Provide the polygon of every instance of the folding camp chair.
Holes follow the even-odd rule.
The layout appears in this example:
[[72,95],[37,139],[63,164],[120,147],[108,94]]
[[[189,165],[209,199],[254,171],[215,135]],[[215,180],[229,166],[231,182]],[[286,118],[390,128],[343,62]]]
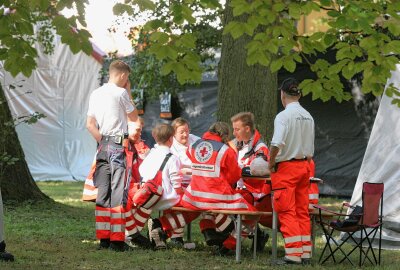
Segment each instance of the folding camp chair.
[[[347,203],[343,203],[341,211],[337,212],[332,211],[318,205],[314,206],[319,212],[319,219],[317,222],[320,224],[326,239],[326,243],[319,260],[321,265],[331,257],[335,263],[340,263],[346,260],[354,265],[349,256],[356,250],[359,249],[359,266],[363,265],[367,260],[373,265],[380,265],[381,257],[381,241],[383,198],[383,193],[384,187],[383,183],[372,183],[364,182],[362,192],[362,207],[358,206],[354,207]],[[334,221],[329,221],[323,220],[322,210],[339,217]],[[379,245],[378,256],[373,249],[372,244],[379,230]],[[343,249],[343,244],[350,240],[355,245],[350,251],[346,253],[347,249]],[[333,238],[334,232],[340,232],[345,233],[341,242]],[[353,211],[349,214],[342,214],[344,207],[349,207]],[[340,261],[335,256],[339,252],[343,255]],[[325,252],[327,254],[324,258]]]

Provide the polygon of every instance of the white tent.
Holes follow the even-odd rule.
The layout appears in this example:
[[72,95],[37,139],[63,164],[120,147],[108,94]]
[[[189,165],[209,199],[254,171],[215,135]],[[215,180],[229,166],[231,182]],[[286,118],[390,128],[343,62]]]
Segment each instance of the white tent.
[[[361,205],[361,198],[362,184],[365,182],[384,183],[384,194],[383,211],[384,221],[382,233],[383,241],[383,248],[392,249],[400,249],[400,200],[398,199],[400,190],[400,108],[391,104],[392,98],[383,95],[370,137],[354,190],[351,201],[351,205]],[[397,65],[397,69],[392,73],[392,77],[389,80],[387,85],[392,83],[398,88],[400,88],[400,65]]]
[[[37,68],[28,79],[20,74],[14,78],[0,66],[0,80],[13,116],[20,117],[36,112],[42,113],[47,116],[33,125],[21,124],[17,126],[17,133],[23,148],[28,165],[35,180],[46,180],[50,179],[59,180],[85,179],[92,163],[96,148],[96,143],[86,129],[86,114],[90,93],[99,86],[102,52],[96,48],[91,56],[81,53],[74,55],[67,46],[61,43],[60,37],[56,35],[54,52],[51,56],[44,54],[40,45],[36,44],[38,52]],[[9,87],[14,84],[15,89]]]

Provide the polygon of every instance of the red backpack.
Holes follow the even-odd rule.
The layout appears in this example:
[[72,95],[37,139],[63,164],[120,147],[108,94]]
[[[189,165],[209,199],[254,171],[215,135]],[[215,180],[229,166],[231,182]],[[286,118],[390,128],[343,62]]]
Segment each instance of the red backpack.
[[162,180],[162,172],[168,160],[172,155],[172,153],[168,153],[159,169],[154,178],[149,180],[142,184],[141,188],[137,191],[133,197],[133,203],[137,206],[144,207],[142,208],[149,209],[151,208],[160,200],[163,193]]

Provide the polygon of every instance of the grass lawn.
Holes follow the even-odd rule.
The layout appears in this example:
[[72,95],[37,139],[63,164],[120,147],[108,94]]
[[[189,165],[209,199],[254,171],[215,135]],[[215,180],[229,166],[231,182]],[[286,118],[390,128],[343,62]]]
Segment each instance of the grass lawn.
[[[269,266],[271,247],[270,240],[267,245],[266,250],[258,256],[257,260],[253,260],[250,248],[251,240],[244,241],[244,249],[242,253],[242,260],[240,264],[235,263],[235,256],[225,257],[215,256],[212,248],[205,246],[197,224],[192,225],[192,237],[195,241],[197,248],[193,251],[189,251],[177,249],[169,249],[165,251],[156,251],[136,249],[130,252],[118,253],[106,250],[99,251],[96,249],[98,244],[95,239],[94,218],[94,204],[81,202],[83,182],[38,182],[39,187],[56,202],[28,203],[15,206],[7,204],[5,208],[5,220],[7,249],[15,255],[16,259],[15,263],[8,263],[0,262],[0,269],[125,269],[249,269],[280,269],[284,267],[273,267]],[[383,265],[378,269],[400,269],[400,251],[383,251],[382,256]],[[331,261],[323,266],[316,265],[307,267],[293,266],[289,269],[323,269],[327,268],[342,269],[356,268],[347,263],[336,267]],[[315,259],[319,254],[323,246],[321,232],[317,229],[316,254]],[[329,198],[322,200],[322,204],[329,204],[334,207],[339,205],[342,200]],[[279,235],[278,256],[283,256],[283,242]],[[363,269],[376,269],[373,267],[363,267]]]

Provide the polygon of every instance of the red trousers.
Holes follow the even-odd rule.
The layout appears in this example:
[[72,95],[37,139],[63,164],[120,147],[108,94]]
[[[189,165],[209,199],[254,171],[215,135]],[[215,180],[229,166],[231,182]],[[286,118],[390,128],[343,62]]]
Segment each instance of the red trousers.
[[294,261],[301,262],[301,258],[311,258],[311,231],[310,218],[308,210],[308,202],[309,204],[308,194],[310,171],[309,161],[295,161],[288,161],[279,163],[277,171],[271,174],[272,186],[274,192],[273,199],[274,210],[277,212],[280,224],[280,230],[283,236],[285,243],[285,257],[290,260]]

